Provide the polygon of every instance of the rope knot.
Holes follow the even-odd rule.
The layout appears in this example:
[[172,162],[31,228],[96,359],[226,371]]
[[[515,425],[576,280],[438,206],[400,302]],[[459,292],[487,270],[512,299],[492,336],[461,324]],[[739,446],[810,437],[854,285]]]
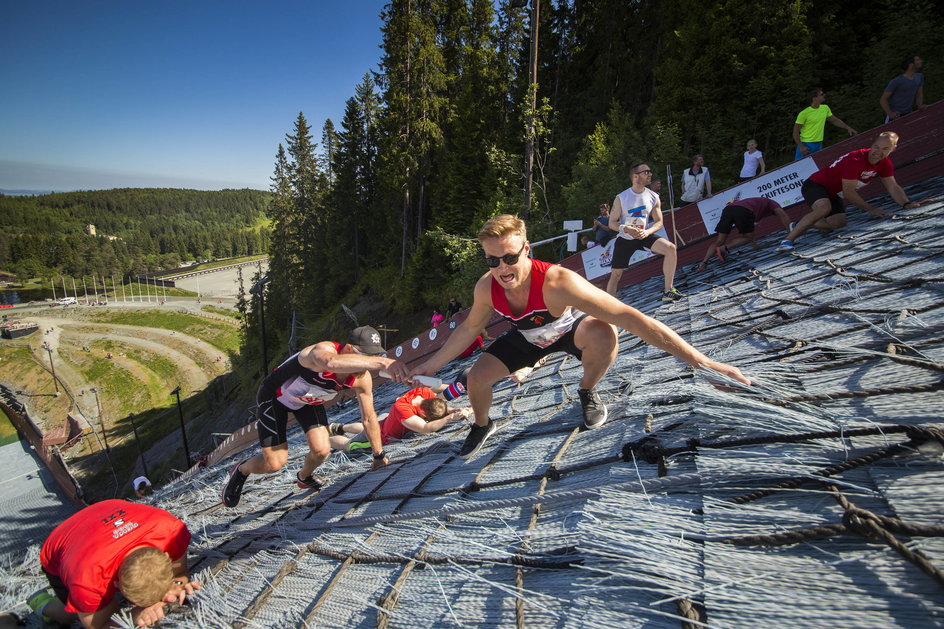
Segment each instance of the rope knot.
[[855,507],[850,507],[844,512],[842,521],[848,530],[855,532],[864,537],[870,539],[878,539],[879,537],[876,532],[880,525],[875,515],[866,510]]
[[944,427],[937,425],[920,425],[916,426],[909,426],[906,430],[906,435],[912,440],[921,442],[936,441],[944,447]]

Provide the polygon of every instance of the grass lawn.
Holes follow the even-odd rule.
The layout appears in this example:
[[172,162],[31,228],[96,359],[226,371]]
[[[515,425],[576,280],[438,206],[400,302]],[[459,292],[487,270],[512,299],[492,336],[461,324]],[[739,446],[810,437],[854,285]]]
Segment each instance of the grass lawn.
[[0,446],[13,443],[19,440],[19,436],[15,427],[2,409],[0,409]]
[[228,317],[238,320],[242,320],[242,314],[237,310],[209,305],[204,305],[200,310],[210,313]]
[[171,311],[153,310],[150,311],[102,312],[96,314],[92,320],[101,323],[107,323],[173,330],[204,340],[218,349],[231,355],[237,354],[239,350],[239,331],[235,319],[232,325],[221,321],[211,320],[195,315]]
[[135,299],[148,301],[148,295],[153,300],[163,296],[174,297],[197,297],[196,292],[176,287],[162,287],[144,283],[132,282],[124,285],[123,289],[119,284],[113,292],[109,287],[109,295],[111,299],[116,299],[121,300],[126,298],[130,299],[133,293]]

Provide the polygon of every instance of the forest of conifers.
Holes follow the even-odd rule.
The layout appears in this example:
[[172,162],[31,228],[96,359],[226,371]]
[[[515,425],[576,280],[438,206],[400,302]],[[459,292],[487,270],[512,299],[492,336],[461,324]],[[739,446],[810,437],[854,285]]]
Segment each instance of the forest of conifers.
[[[254,190],[201,191],[174,189],[114,189],[110,190],[60,193],[29,197],[0,195],[0,269],[25,279],[63,275],[77,278],[89,275],[122,277],[178,267],[182,261],[264,253],[269,246],[269,234],[265,226],[265,209],[272,194]],[[86,234],[87,225],[94,225],[96,236]]]
[[[879,97],[907,54],[924,58],[925,103],[937,101],[944,87],[944,4],[930,0],[784,0],[780,2],[737,2],[730,0],[540,0],[535,108],[529,105],[529,48],[531,11],[519,0],[394,0],[385,7],[378,67],[353,88],[341,120],[309,123],[302,110],[282,143],[273,140],[274,169],[268,206],[270,267],[266,317],[275,322],[268,329],[285,330],[293,312],[308,322],[368,292],[396,313],[443,305],[454,294],[468,305],[473,280],[485,271],[473,236],[486,216],[508,211],[528,218],[531,241],[559,233],[564,219],[592,219],[598,206],[629,186],[628,166],[644,159],[664,178],[667,164],[679,174],[694,153],[704,154],[716,191],[736,182],[746,141],[755,137],[771,168],[793,159],[791,132],[797,113],[809,104],[809,91],[821,86],[835,115],[862,133],[882,122]],[[219,223],[189,215],[204,226],[189,233],[161,215],[158,206],[143,214],[126,240],[131,256],[175,251],[196,257],[220,244],[235,254],[234,226],[249,226],[260,196],[247,195],[246,207]],[[532,118],[535,164],[532,206],[523,207],[524,149]],[[103,216],[97,222],[99,233],[120,233],[123,223]],[[842,130],[827,124],[826,145],[847,137]],[[307,81],[306,66],[324,60],[296,60],[299,81]],[[558,252],[549,248],[537,255],[554,260]],[[170,226],[177,244],[163,244]]]
[[[400,311],[443,305],[454,294],[468,305],[473,281],[486,270],[473,237],[485,217],[505,211],[527,216],[531,241],[561,233],[561,220],[582,218],[588,227],[597,207],[630,185],[628,166],[646,159],[663,178],[666,164],[679,174],[695,152],[704,154],[716,191],[736,182],[747,139],[756,138],[771,168],[793,159],[792,128],[798,112],[809,104],[809,91],[822,86],[835,115],[861,132],[881,124],[884,115],[878,102],[887,81],[901,72],[900,61],[908,54],[925,58],[925,103],[935,102],[944,88],[944,8],[931,0],[786,0],[779,2],[739,2],[728,0],[541,0],[540,7],[536,109],[529,108],[529,10],[506,0],[392,0],[384,10],[380,71],[366,75],[349,100],[342,120],[313,131],[302,111],[277,153],[273,182],[270,304],[274,319],[284,325],[292,313],[324,313],[343,301],[353,303],[367,288]],[[523,208],[524,152],[529,115],[536,119],[534,189],[531,207]],[[827,124],[827,145],[848,136]],[[554,260],[558,251],[549,249],[537,255]]]

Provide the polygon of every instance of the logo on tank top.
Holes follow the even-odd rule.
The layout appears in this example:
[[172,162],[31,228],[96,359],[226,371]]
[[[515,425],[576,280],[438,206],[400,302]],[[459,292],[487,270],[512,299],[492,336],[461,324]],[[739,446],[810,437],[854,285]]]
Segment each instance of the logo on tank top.
[[531,317],[531,321],[537,326],[542,326],[544,323],[544,318],[541,314],[537,314]]
[[644,229],[646,225],[646,218],[645,214],[647,207],[643,205],[631,209],[627,211],[629,219],[627,224],[636,228]]

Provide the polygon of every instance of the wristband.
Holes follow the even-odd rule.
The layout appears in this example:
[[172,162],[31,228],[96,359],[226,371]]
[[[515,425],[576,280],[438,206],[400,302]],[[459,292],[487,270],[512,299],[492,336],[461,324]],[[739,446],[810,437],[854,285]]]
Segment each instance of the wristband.
[[386,452],[382,451],[378,454],[373,454],[373,459],[376,460],[380,460],[386,457],[385,453]]

